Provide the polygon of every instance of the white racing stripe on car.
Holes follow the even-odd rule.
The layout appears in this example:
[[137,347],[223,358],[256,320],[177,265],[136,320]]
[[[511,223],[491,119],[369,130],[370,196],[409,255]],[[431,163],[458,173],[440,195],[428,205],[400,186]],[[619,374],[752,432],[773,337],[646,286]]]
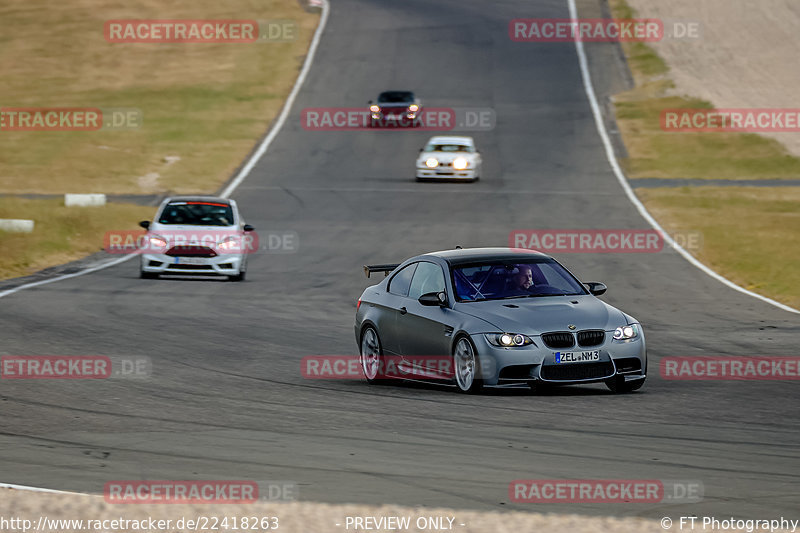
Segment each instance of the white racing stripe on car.
[[[313,62],[318,45],[327,22],[330,9],[328,0],[322,0],[322,13],[302,68],[276,122],[268,134],[244,166],[222,193],[221,197],[228,198],[244,180],[266,151],[283,126],[287,118],[295,99],[305,80]],[[22,290],[76,277],[94,272],[120,264],[138,255],[139,254],[129,254],[122,257],[107,261],[102,261],[80,271],[47,279],[25,284],[0,292],[0,298],[4,297]]]
[[[588,62],[583,43],[580,39],[574,41],[576,47],[584,88],[590,104],[598,132],[604,145],[607,159],[614,173],[627,196],[645,220],[655,229],[661,232],[665,242],[670,245],[691,264],[722,283],[735,290],[758,299],[786,311],[800,314],[800,310],[791,307],[764,296],[748,290],[738,285],[719,274],[699,261],[681,246],[677,244],[652,216],[635,194],[629,184],[617,160],[614,149],[604,123],[600,107],[595,93],[588,66]],[[575,0],[567,0],[570,18],[574,20],[578,18]]]

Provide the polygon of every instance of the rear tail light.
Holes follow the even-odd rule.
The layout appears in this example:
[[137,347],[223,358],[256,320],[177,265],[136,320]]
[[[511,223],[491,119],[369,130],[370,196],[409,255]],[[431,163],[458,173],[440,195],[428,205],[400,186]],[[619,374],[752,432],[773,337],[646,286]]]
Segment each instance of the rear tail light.
[[361,299],[359,299],[357,303],[357,311],[359,310],[361,303]]

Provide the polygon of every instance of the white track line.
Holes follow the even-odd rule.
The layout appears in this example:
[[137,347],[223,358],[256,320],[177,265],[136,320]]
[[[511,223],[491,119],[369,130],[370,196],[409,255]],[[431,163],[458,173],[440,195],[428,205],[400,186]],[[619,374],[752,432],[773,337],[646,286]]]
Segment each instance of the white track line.
[[[276,122],[268,134],[232,181],[224,190],[220,196],[228,198],[244,180],[258,162],[282,128],[288,116],[292,106],[309,72],[324,29],[326,25],[330,9],[328,0],[324,0],[320,20],[310,45],[302,68]],[[99,263],[77,272],[22,285],[0,292],[0,298],[7,296],[22,290],[60,281],[80,276],[108,268],[126,261],[139,254],[128,254],[122,257]]]
[[49,493],[62,494],[85,495],[84,493],[80,493],[67,491],[63,491],[51,489],[29,486],[12,484],[4,483],[0,483],[0,489],[9,489]]
[[39,286],[79,276],[104,269],[121,263],[127,261],[138,254],[128,254],[119,258],[99,263],[80,271],[69,274],[59,276],[25,284],[0,292],[0,298],[4,297],[22,290]]
[[[634,205],[643,218],[655,229],[661,232],[665,241],[670,245],[691,264],[722,283],[735,290],[758,299],[786,311],[800,314],[800,310],[791,307],[746,289],[720,275],[699,261],[672,239],[669,235],[650,214],[631,188],[617,160],[613,146],[605,126],[599,104],[596,96],[588,66],[588,62],[582,41],[576,38],[575,42],[584,88],[590,104],[598,132],[604,145],[607,159],[614,173],[628,198]],[[578,18],[575,0],[567,0],[569,8],[570,18],[574,20]]]
[[248,175],[251,170],[266,151],[279,132],[288,117],[292,106],[310,70],[316,50],[327,22],[329,11],[329,4],[327,0],[323,0],[322,14],[316,31],[309,48],[307,56],[296,82],[286,101],[274,126],[250,159],[220,196],[227,198]]

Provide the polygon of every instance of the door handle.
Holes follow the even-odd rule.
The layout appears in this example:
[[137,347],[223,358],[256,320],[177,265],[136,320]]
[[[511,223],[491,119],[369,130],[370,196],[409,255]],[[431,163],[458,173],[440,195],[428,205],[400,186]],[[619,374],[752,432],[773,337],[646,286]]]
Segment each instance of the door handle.
[[405,315],[407,312],[407,311],[406,307],[401,307],[399,310],[399,311],[401,315]]

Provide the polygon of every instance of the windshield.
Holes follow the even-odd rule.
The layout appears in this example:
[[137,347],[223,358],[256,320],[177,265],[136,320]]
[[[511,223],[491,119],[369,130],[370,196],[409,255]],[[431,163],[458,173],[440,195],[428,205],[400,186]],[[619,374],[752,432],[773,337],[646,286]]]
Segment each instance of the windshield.
[[234,224],[232,207],[228,204],[209,202],[175,202],[167,205],[162,212],[158,220],[159,224],[180,225],[215,226],[229,226]]
[[463,152],[472,153],[473,149],[469,146],[465,145],[453,144],[435,144],[431,143],[426,146],[425,151],[428,152]]
[[404,91],[394,91],[392,92],[385,92],[380,94],[378,98],[378,103],[412,103],[414,99],[413,93]]
[[588,294],[581,283],[556,261],[550,258],[522,263],[501,262],[497,261],[458,266],[452,269],[454,284],[457,300],[462,302],[469,301],[572,295]]

